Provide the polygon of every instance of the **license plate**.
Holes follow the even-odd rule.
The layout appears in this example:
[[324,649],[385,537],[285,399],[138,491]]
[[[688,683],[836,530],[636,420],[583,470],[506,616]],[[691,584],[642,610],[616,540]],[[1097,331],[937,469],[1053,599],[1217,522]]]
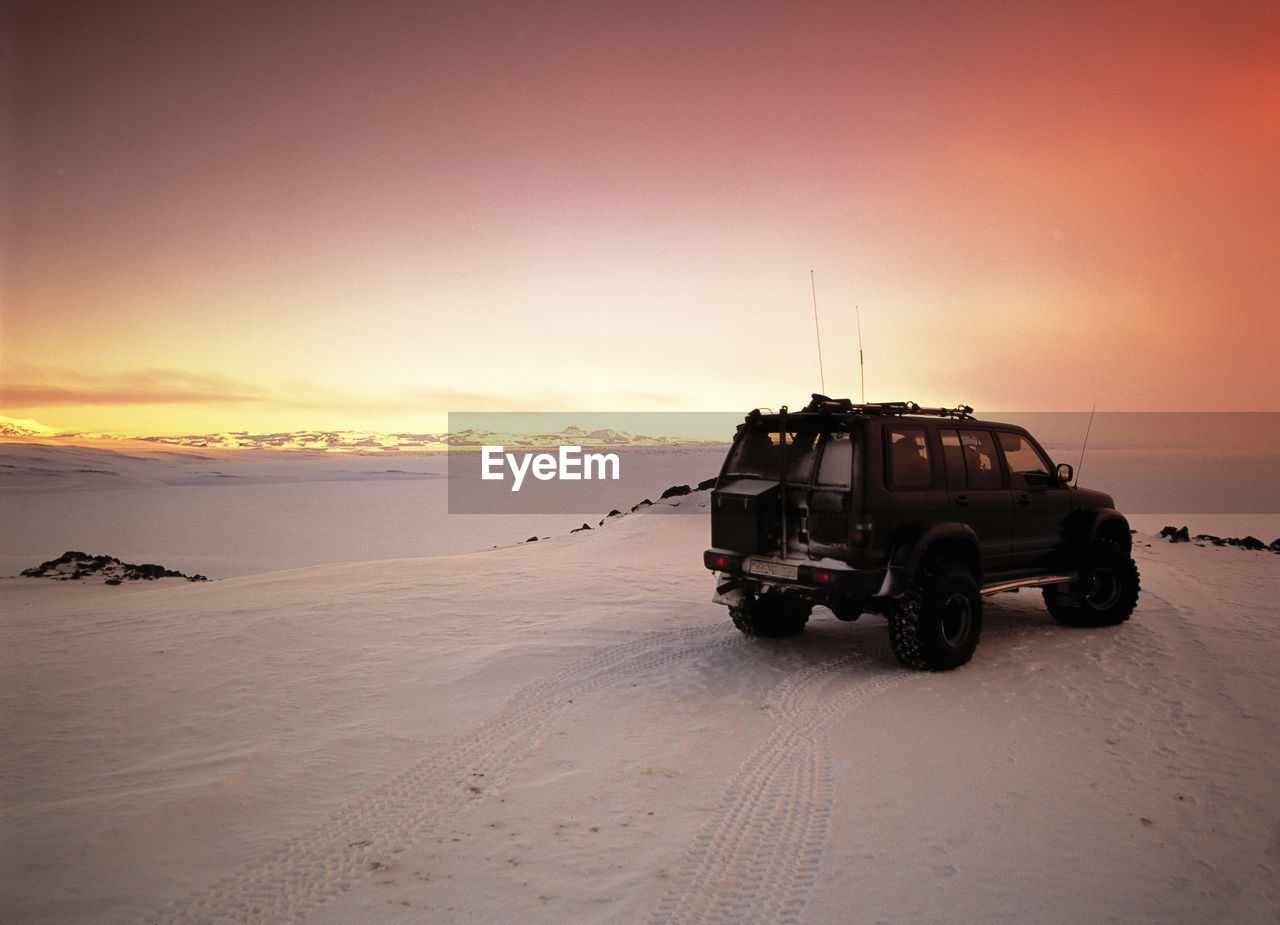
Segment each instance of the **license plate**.
[[753,559],[749,561],[748,571],[752,574],[782,579],[795,580],[798,576],[798,566],[786,564],[765,560],[757,560]]

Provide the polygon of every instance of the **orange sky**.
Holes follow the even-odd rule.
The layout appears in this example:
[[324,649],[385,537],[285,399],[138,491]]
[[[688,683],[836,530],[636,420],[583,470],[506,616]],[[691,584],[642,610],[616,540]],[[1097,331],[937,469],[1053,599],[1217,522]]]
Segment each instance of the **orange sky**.
[[815,271],[827,392],[860,396],[855,305],[865,342],[867,398],[1012,410],[1280,409],[1280,324],[1280,4],[1258,3],[720,3],[44,2],[0,6],[3,41],[0,413],[66,429],[142,434],[308,428],[442,430],[447,410],[731,410],[802,403],[819,385],[809,270]]

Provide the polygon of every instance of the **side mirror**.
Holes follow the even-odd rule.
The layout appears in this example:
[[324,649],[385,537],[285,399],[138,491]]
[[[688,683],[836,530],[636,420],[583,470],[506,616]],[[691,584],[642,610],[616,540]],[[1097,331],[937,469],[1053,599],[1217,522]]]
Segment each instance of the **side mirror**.
[[1070,484],[1074,476],[1074,469],[1069,463],[1059,463],[1056,469],[1056,476],[1060,484],[1065,485]]

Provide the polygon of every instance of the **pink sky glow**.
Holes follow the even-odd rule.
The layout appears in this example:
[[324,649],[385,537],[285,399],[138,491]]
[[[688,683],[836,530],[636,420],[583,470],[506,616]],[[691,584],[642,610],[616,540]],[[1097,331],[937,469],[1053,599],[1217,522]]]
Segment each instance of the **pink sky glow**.
[[448,410],[729,410],[802,403],[819,385],[809,271],[815,274],[828,393],[860,397],[856,305],[865,342],[867,398],[1019,410],[1280,410],[1280,311],[1280,6],[1272,2],[537,3],[299,2],[16,2],[0,5],[3,224],[0,228],[0,413],[65,429],[138,434],[301,428],[441,430]]

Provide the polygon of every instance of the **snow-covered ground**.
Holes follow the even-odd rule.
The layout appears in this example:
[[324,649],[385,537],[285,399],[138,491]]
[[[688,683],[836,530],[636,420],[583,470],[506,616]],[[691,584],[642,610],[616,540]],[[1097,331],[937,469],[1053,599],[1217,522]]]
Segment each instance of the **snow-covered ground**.
[[[820,609],[803,635],[784,641],[744,639],[715,603],[699,556],[709,537],[702,493],[610,520],[595,530],[476,552],[326,564],[191,583],[179,580],[120,585],[0,579],[0,908],[10,922],[816,922],[1274,922],[1280,913],[1280,745],[1278,555],[1137,537],[1144,592],[1134,618],[1122,627],[1082,631],[1053,624],[1034,591],[988,597],[983,641],[972,664],[946,675],[905,672],[892,660],[882,619],[842,624]],[[210,565],[158,557],[160,564],[214,574]],[[141,558],[110,545],[85,551]]]
[[449,514],[448,461],[446,452],[338,453],[302,450],[175,448],[117,441],[104,446],[66,446],[25,443],[0,444],[0,576],[12,576],[72,549],[134,562],[155,562],[180,571],[222,578],[314,565],[464,552],[570,531],[588,521],[594,527],[612,509],[626,510],[646,497],[655,500],[671,484],[697,483],[717,473],[726,448],[700,445],[639,448],[628,455],[624,480],[575,482],[574,509],[549,513]]

